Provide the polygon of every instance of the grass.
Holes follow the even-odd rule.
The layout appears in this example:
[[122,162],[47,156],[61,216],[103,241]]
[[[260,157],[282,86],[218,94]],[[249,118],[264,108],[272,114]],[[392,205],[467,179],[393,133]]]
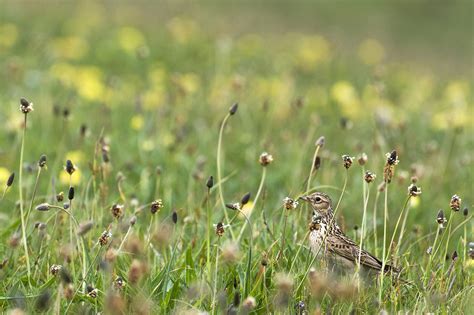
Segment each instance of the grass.
[[[455,78],[419,72],[385,58],[376,58],[381,48],[373,44],[366,55],[342,56],[327,38],[283,33],[279,40],[252,35],[223,38],[198,28],[190,18],[175,18],[156,31],[110,20],[80,24],[80,12],[69,20],[68,30],[37,38],[20,17],[1,20],[0,30],[9,29],[10,38],[0,40],[0,66],[9,76],[0,78],[1,123],[0,180],[5,197],[0,200],[0,309],[5,312],[15,309],[46,312],[177,313],[204,311],[215,314],[224,312],[302,314],[306,312],[362,313],[410,311],[417,313],[463,313],[472,308],[474,260],[468,246],[472,232],[472,81],[461,75]],[[308,231],[312,211],[303,205],[285,210],[282,199],[317,190],[327,192],[334,201],[337,219],[347,235],[386,263],[402,268],[402,282],[389,276],[357,282],[354,273],[337,280],[325,274],[324,262],[308,248]],[[400,163],[395,166],[393,180],[381,190],[387,153],[396,149]],[[27,119],[17,108],[22,96],[35,104]],[[225,209],[250,191],[250,201],[235,211]],[[274,161],[263,168],[258,162],[263,151],[273,155]],[[463,199],[459,211],[451,210],[450,203],[454,193]],[[407,189],[413,181],[424,193],[410,197]],[[7,178],[20,165],[18,181],[7,187]],[[435,220],[441,208],[448,220],[442,229]],[[39,29],[60,29],[63,22],[52,20]],[[367,169],[378,175],[373,183],[363,181]],[[343,155],[356,157],[350,167],[344,168]],[[65,169],[69,159],[77,170],[69,175]],[[213,227],[221,221],[224,232],[219,237]],[[160,199],[164,203],[152,214],[153,201]],[[37,158],[46,154],[46,165],[40,168]],[[362,165],[356,162],[363,152],[369,159]],[[59,273],[51,274],[52,265],[63,266]]]

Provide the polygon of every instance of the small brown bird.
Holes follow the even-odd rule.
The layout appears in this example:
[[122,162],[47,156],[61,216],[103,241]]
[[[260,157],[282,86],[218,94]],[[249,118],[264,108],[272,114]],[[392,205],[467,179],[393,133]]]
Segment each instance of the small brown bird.
[[[305,201],[309,202],[313,210],[313,217],[310,226],[310,233],[309,237],[311,250],[316,254],[320,252],[327,260],[333,270],[348,269],[353,270],[360,260],[360,265],[367,271],[371,271],[381,272],[383,265],[382,261],[363,249],[344,234],[336,222],[332,206],[332,202],[329,196],[320,192],[315,193],[305,196],[299,198]],[[392,272],[398,275],[399,269],[387,264],[384,267],[384,272]]]

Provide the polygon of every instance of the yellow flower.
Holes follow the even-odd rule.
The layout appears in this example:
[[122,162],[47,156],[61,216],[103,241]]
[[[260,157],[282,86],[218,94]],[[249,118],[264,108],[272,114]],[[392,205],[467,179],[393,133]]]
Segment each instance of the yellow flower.
[[[254,208],[254,204],[253,201],[250,201],[244,205],[241,210],[245,215],[250,216]],[[240,218],[244,218],[242,214],[239,211],[239,216]]]
[[180,74],[175,77],[176,82],[185,94],[192,94],[196,92],[199,88],[200,84],[200,80],[199,76],[193,73],[188,73],[184,74]]
[[143,108],[149,110],[155,109],[161,105],[164,102],[165,98],[165,91],[164,86],[156,86],[152,89],[148,90],[143,94],[142,98],[143,104]]
[[17,40],[18,35],[18,31],[16,26],[13,24],[3,24],[5,25],[0,25],[0,47],[8,48],[14,45]]
[[52,44],[52,48],[56,56],[60,58],[71,59],[79,59],[83,57],[87,52],[89,47],[86,41],[79,37],[75,37],[71,36],[72,37],[66,37],[54,39]]
[[143,129],[144,124],[144,120],[143,115],[135,115],[131,118],[130,125],[133,130],[134,130],[138,131],[142,129]]
[[73,150],[75,151],[70,151],[65,154],[65,160],[70,160],[75,164],[81,164],[81,162],[84,162],[84,154],[83,152],[78,150]]
[[148,139],[144,141],[143,141],[141,146],[142,150],[147,151],[145,152],[150,152],[154,150],[155,149],[155,145],[153,141],[154,140]]
[[79,95],[88,100],[94,101],[98,101],[102,99],[104,92],[104,86],[102,80],[102,73],[100,69],[96,67],[92,66],[85,66],[78,69],[74,83],[77,91]]
[[356,118],[362,115],[362,110],[360,107],[360,101],[356,90],[349,81],[339,81],[334,84],[331,89],[331,96],[338,104],[340,108],[342,113],[346,116],[350,118]]
[[131,54],[135,54],[138,48],[146,45],[145,38],[141,32],[137,29],[132,27],[122,27],[117,33],[119,43],[123,50]]
[[64,170],[61,171],[59,175],[59,179],[62,184],[64,185],[68,185],[77,186],[81,181],[82,175],[80,169],[76,167],[76,170],[72,175],[70,179],[70,175]]
[[377,64],[381,62],[385,56],[385,50],[381,43],[374,39],[365,39],[359,46],[358,51],[358,55],[362,62],[369,65],[373,65]]
[[296,58],[296,63],[299,68],[304,71],[311,71],[320,64],[330,59],[330,46],[327,40],[321,36],[318,35],[314,36],[305,36],[300,39],[297,45]]
[[168,31],[170,32],[172,37],[179,43],[187,43],[195,35],[198,30],[198,26],[193,20],[175,17],[167,24]]
[[417,208],[420,204],[420,202],[421,198],[410,198],[410,207],[413,208]]
[[3,167],[0,167],[0,185],[1,189],[5,189],[4,188],[8,179],[11,174],[11,172],[7,169]]
[[467,100],[469,95],[469,86],[468,82],[464,81],[453,81],[448,84],[444,91],[444,97],[447,102],[451,105],[462,106],[467,104]]

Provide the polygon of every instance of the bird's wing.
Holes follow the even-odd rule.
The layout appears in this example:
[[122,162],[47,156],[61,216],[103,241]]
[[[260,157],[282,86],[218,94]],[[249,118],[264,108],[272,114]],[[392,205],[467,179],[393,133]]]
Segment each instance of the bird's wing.
[[337,234],[328,236],[327,242],[326,242],[329,252],[342,257],[355,263],[359,262],[359,254],[360,256],[360,264],[367,267],[380,271],[382,268],[382,262],[377,258],[366,251],[360,249],[359,245],[355,244],[354,242],[343,235]]

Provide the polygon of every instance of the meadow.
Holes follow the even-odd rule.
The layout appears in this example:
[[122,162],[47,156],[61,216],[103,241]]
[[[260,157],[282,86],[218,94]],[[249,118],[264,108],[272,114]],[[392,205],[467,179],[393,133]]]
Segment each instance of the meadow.
[[[43,313],[168,314],[308,314],[419,313],[464,314],[473,309],[474,246],[472,216],[474,123],[471,72],[418,71],[408,60],[390,60],[391,51],[377,38],[363,38],[348,53],[324,34],[288,31],[277,34],[250,32],[219,36],[188,15],[176,15],[160,21],[161,27],[146,27],[132,18],[128,6],[118,7],[114,13],[99,4],[88,3],[61,17],[62,7],[53,8],[46,19],[12,5],[0,18],[0,227],[0,311],[9,314]],[[314,191],[326,192],[337,205],[337,220],[348,236],[378,257],[402,269],[400,281],[389,277],[362,280],[355,272],[339,278],[327,273],[324,261],[309,250],[308,237],[311,209],[297,198]],[[394,150],[398,158],[391,180],[387,179],[387,160]]]

